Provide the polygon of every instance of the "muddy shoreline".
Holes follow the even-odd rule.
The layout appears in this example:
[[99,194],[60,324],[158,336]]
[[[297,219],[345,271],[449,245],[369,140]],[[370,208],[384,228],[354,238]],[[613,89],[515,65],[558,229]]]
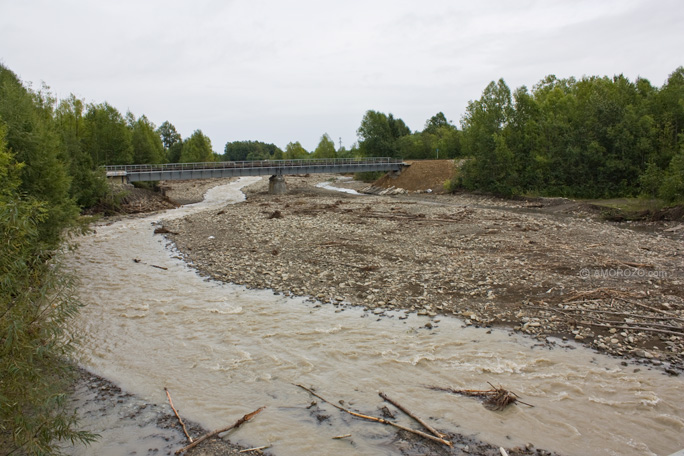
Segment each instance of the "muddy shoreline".
[[[64,446],[63,450],[66,454],[76,455],[125,454],[171,455],[188,444],[184,431],[168,404],[154,404],[121,389],[118,385],[83,368],[76,368],[76,377],[70,392],[70,404],[76,411],[80,419],[82,428],[99,435],[98,440],[89,446]],[[232,443],[226,439],[212,438],[183,454],[191,456],[211,456],[260,455],[265,453],[255,451],[240,453],[246,448]],[[195,439],[210,431],[198,424],[184,419],[184,423],[189,434]]]

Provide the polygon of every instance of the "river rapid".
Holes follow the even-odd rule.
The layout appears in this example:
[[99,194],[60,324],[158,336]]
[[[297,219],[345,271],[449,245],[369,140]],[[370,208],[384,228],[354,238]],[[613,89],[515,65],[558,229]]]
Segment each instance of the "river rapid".
[[[246,413],[266,405],[264,412],[229,436],[232,441],[250,446],[272,445],[270,451],[279,456],[315,454],[340,455],[400,455],[392,428],[355,419],[323,403],[310,407],[314,398],[294,384],[312,387],[324,397],[367,414],[379,415],[380,390],[441,430],[469,435],[495,445],[510,447],[527,444],[569,455],[667,455],[684,447],[684,387],[682,379],[602,355],[569,342],[557,341],[555,349],[505,330],[465,327],[458,319],[440,316],[432,318],[397,312],[380,317],[362,309],[328,305],[204,279],[193,271],[154,229],[160,220],[184,216],[244,200],[240,187],[254,182],[255,178],[245,178],[210,190],[204,202],[142,218],[128,219],[97,227],[96,233],[83,237],[68,264],[81,279],[80,294],[86,305],[77,319],[84,334],[82,361],[84,367],[152,403],[165,404],[167,386],[183,416],[211,429],[227,426]],[[512,391],[534,406],[514,405],[501,412],[486,410],[479,401],[426,388],[431,385],[461,389],[489,389],[488,382]],[[399,418],[403,424],[418,427],[407,419]],[[106,454],[88,449],[82,454]],[[349,439],[331,439],[349,433]]]

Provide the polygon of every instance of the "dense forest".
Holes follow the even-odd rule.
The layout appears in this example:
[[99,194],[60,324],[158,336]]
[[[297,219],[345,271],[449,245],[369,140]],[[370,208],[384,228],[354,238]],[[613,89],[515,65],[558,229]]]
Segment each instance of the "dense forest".
[[623,76],[558,79],[550,75],[538,83],[531,92],[523,85],[512,93],[503,80],[490,83],[479,100],[470,103],[462,120],[462,150],[469,159],[464,167],[460,184],[466,188],[488,191],[505,195],[534,193],[543,195],[588,198],[605,198],[642,195],[661,198],[669,202],[681,200],[684,194],[684,69],[679,67],[659,90],[644,79],[630,81]]
[[559,196],[581,198],[605,198],[643,196],[675,203],[684,199],[684,67],[672,73],[660,89],[643,79],[632,82],[623,76],[558,79],[549,75],[530,90],[523,86],[512,92],[503,79],[488,84],[479,100],[469,102],[459,131],[440,113],[430,118],[421,132],[412,132],[401,119],[373,111],[367,111],[358,130],[359,142],[357,153],[366,156],[390,156],[411,159],[438,158],[462,158],[464,163],[459,174],[450,184],[451,188],[483,191],[503,196],[522,195]]
[[75,430],[75,418],[65,407],[64,387],[74,342],[66,331],[67,321],[79,310],[72,281],[61,271],[59,259],[70,233],[80,229],[79,212],[112,199],[101,165],[126,164],[384,156],[412,159],[458,159],[463,167],[450,184],[451,188],[482,191],[502,195],[539,195],[593,198],[640,196],[676,203],[684,200],[684,67],[674,71],[660,89],[644,79],[630,81],[623,76],[558,79],[548,75],[530,90],[523,86],[512,92],[503,79],[488,84],[479,100],[470,101],[458,128],[440,112],[427,120],[421,131],[413,131],[398,117],[371,110],[366,112],[357,131],[359,142],[349,149],[338,147],[328,134],[323,134],[315,150],[309,152],[298,142],[290,142],[283,151],[275,145],[257,141],[227,142],[222,155],[214,152],[210,139],[199,129],[185,139],[168,120],[157,127],[145,116],[124,115],[107,103],[88,103],[73,96],[57,101],[46,87],[34,91],[9,70],[0,64],[0,284],[0,447],[21,454],[42,454],[51,452],[57,439],[86,441],[93,436]]

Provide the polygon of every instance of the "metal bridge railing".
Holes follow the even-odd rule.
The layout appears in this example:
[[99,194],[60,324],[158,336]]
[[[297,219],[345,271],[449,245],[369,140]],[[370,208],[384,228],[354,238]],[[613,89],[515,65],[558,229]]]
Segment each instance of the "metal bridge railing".
[[224,169],[257,168],[267,167],[286,168],[290,169],[299,167],[324,166],[362,165],[369,164],[400,164],[404,161],[398,158],[378,157],[372,157],[368,158],[352,158],[318,159],[276,160],[234,161],[205,162],[193,163],[150,164],[134,165],[112,165],[104,167],[108,173],[119,175],[129,173],[165,171],[182,171],[191,170]]

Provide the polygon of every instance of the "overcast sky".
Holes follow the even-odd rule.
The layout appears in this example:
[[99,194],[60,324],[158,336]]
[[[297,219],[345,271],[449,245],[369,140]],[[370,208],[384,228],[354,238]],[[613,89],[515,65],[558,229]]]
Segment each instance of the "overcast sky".
[[255,140],[273,143],[284,149],[288,142],[300,141],[307,150],[313,150],[324,132],[348,148],[357,140],[356,131],[366,110],[374,109],[402,118],[412,130],[423,130],[425,121],[440,110],[458,126],[469,100],[478,99],[489,82],[503,77],[511,89],[524,85],[531,87],[546,75],[569,76],[625,74],[629,79],[645,78],[660,88],[669,74],[684,63],[684,0],[525,0],[449,1],[347,0],[343,1],[207,0],[111,0],[0,0],[0,62],[36,88],[44,81],[60,99],[72,93],[88,102],[108,102],[124,114],[129,110],[137,117],[144,114],[158,126],[168,119],[185,138],[198,128],[211,138],[214,150],[222,154],[226,141]]

